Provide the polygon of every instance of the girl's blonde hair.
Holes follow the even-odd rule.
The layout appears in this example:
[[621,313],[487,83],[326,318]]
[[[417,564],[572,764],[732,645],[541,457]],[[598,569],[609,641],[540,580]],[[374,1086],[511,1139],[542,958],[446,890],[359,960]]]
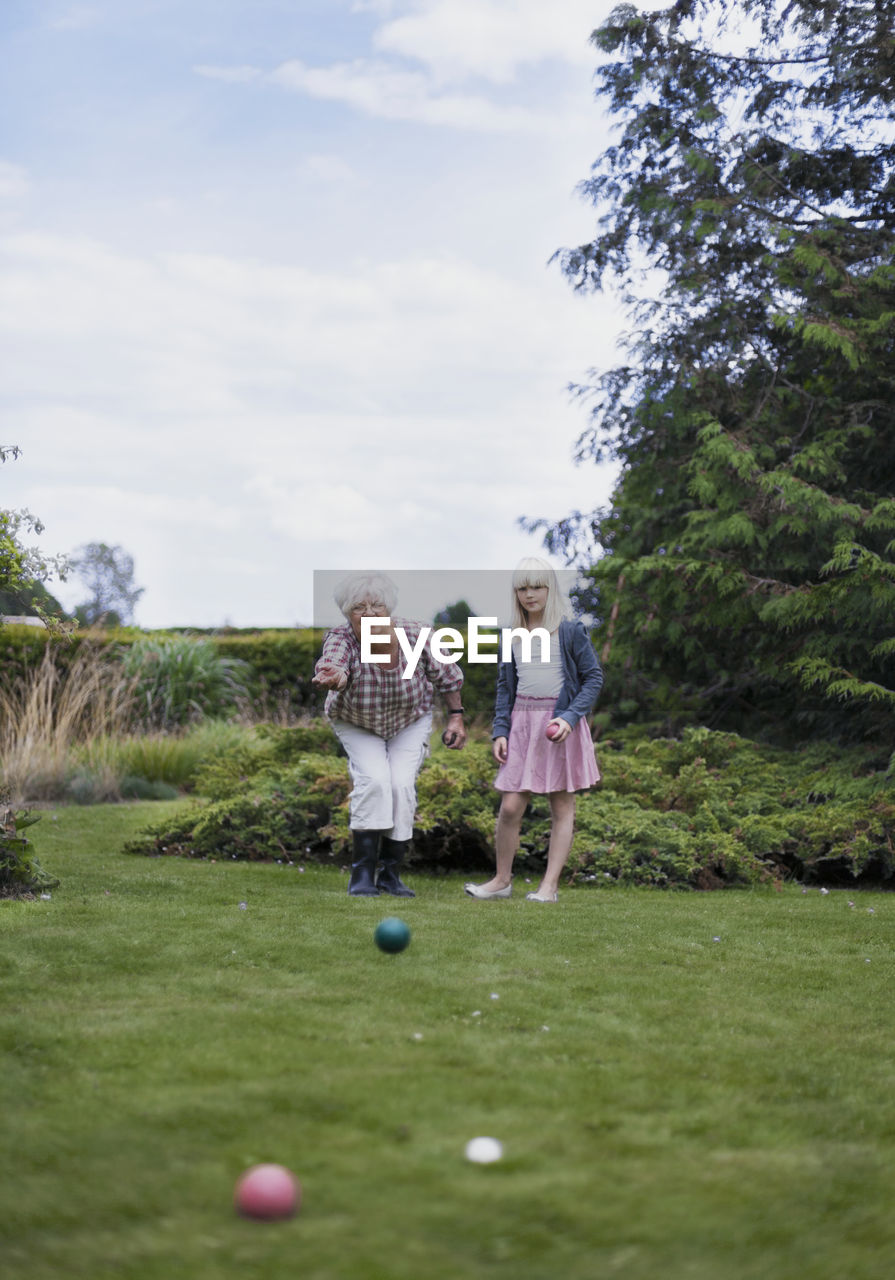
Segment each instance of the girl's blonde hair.
[[555,570],[547,561],[534,557],[527,557],[520,561],[513,573],[511,614],[513,627],[528,627],[527,615],[518,601],[517,591],[521,586],[548,587],[548,595],[541,625],[551,633],[557,630],[561,621],[573,618],[573,610],[567,594],[560,584]]

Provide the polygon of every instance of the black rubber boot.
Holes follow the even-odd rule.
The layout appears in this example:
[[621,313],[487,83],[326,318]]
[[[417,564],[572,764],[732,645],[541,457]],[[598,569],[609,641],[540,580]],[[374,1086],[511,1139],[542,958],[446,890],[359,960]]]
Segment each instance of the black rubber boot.
[[383,836],[381,846],[381,867],[377,880],[378,889],[393,896],[409,898],[416,896],[414,892],[402,882],[398,874],[409,848],[409,841],[396,841]]
[[381,832],[377,830],[353,830],[353,853],[352,872],[348,888],[348,894],[354,896],[379,896],[379,891],[375,882],[375,876],[379,855]]

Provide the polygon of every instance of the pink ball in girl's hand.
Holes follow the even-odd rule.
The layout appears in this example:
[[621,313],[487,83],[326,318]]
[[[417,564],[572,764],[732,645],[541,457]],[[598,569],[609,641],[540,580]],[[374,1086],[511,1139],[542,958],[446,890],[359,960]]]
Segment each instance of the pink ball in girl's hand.
[[561,730],[561,728],[556,722],[551,722],[547,727],[545,731],[546,735],[549,739],[554,739]]
[[301,1201],[301,1188],[299,1182],[289,1170],[279,1164],[258,1164],[246,1171],[237,1182],[234,1195],[235,1208],[244,1216],[265,1220],[276,1220],[290,1217],[299,1209]]

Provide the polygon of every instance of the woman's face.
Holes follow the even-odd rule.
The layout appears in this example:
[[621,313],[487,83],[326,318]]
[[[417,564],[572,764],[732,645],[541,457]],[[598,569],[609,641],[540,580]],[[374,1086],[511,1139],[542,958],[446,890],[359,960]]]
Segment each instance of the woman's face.
[[521,607],[529,616],[533,615],[538,616],[543,614],[546,604],[549,590],[548,586],[522,586],[516,589],[517,600]]
[[388,615],[388,609],[382,601],[372,600],[366,600],[355,603],[349,610],[349,622],[357,639],[361,640],[361,621],[363,617],[383,617]]

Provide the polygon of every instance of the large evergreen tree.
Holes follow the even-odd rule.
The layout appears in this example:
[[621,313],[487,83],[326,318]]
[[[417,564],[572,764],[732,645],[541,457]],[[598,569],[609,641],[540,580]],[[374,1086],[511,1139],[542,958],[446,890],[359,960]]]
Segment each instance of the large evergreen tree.
[[599,91],[618,125],[618,135],[583,185],[598,214],[594,241],[562,254],[563,267],[577,289],[621,288],[633,318],[624,365],[595,377],[591,426],[579,442],[580,457],[617,457],[623,470],[609,510],[571,516],[547,532],[548,545],[594,567],[604,619],[604,647],[629,696],[646,709],[754,730],[762,724],[872,737],[889,729],[895,709],[895,153],[892,120],[895,85],[895,0],[682,0],[659,13],[643,13],[623,4],[592,37],[606,58],[598,74]]

